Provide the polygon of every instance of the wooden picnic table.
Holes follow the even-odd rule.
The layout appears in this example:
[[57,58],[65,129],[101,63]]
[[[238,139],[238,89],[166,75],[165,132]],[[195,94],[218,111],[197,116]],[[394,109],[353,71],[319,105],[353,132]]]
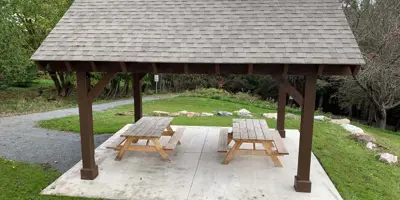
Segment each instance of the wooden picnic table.
[[[180,139],[184,131],[184,128],[178,128],[175,132],[170,126],[172,122],[173,118],[171,117],[143,117],[134,124],[127,130],[121,134],[121,137],[124,137],[120,144],[115,147],[109,147],[119,152],[115,159],[117,161],[121,160],[124,155],[126,151],[153,152],[158,152],[165,161],[170,161],[169,155],[165,152],[173,151],[176,146],[180,143]],[[171,136],[171,137],[167,145],[162,146],[159,140],[162,136]],[[135,144],[141,139],[147,140],[146,145],[139,145]],[[152,144],[149,144],[151,140]]]
[[[288,152],[285,147],[282,139],[277,130],[269,129],[267,124],[264,119],[234,119],[233,122],[232,132],[228,133],[228,129],[222,129],[220,133],[219,145],[218,152],[227,152],[229,143],[233,140],[235,143],[233,147],[229,150],[222,164],[229,164],[229,163],[235,154],[265,155],[270,156],[276,167],[283,167],[277,156],[288,155]],[[240,146],[244,143],[253,143],[253,149],[240,149]],[[264,150],[256,150],[255,143],[260,143],[264,146]]]

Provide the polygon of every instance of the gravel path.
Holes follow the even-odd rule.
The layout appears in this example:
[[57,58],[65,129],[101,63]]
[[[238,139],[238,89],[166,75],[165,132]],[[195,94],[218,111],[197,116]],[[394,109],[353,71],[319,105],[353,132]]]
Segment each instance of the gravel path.
[[[7,117],[0,118],[0,157],[7,159],[32,163],[47,163],[56,169],[61,172],[65,172],[81,159],[81,151],[79,134],[67,132],[49,130],[35,127],[37,121],[63,117],[70,115],[78,115],[78,108],[70,108],[61,110],[17,116]],[[93,105],[93,111],[99,111],[121,105],[132,104],[134,100],[123,100],[113,102],[95,105]],[[95,135],[95,145],[96,147],[109,138],[113,134],[104,134],[100,135]],[[171,96],[167,97],[143,97],[143,101],[155,100],[162,98],[170,98]]]

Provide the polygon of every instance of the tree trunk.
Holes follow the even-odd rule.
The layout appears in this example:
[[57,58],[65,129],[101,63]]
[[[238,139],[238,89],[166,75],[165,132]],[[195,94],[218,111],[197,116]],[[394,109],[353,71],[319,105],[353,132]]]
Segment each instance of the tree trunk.
[[379,126],[381,129],[385,129],[386,128],[387,114],[385,109],[381,109],[379,113]]
[[51,78],[52,79],[57,91],[57,95],[60,95],[62,88],[59,80],[57,76],[56,72],[52,72],[50,71],[48,72]]
[[323,110],[322,105],[323,107],[323,98],[324,96],[322,91],[319,97],[318,106],[319,111],[320,110]]

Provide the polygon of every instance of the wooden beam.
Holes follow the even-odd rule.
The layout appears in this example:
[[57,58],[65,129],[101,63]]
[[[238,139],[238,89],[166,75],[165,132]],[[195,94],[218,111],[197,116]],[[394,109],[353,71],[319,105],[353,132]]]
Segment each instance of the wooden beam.
[[285,89],[288,95],[290,95],[301,107],[303,104],[303,97],[301,93],[293,86],[290,83],[287,78],[280,76],[278,77],[274,77],[274,78],[280,86],[281,83],[284,83],[285,87]]
[[122,72],[127,72],[127,68],[125,62],[120,62],[120,64]]
[[45,71],[45,66],[39,61],[35,61],[37,68],[41,71]]
[[282,138],[285,138],[285,126],[284,128],[285,116],[286,98],[287,93],[286,89],[287,89],[285,84],[284,82],[280,82],[279,85],[278,105],[277,122],[276,130],[277,130]]
[[249,64],[248,67],[248,74],[251,75],[253,74],[253,64]]
[[359,69],[359,67],[355,66],[349,66],[349,67],[351,71],[351,73],[354,77],[357,73],[358,75]]
[[97,66],[96,66],[95,62],[91,61],[90,60],[89,65],[90,65],[93,72],[98,72]]
[[153,74],[157,74],[158,73],[158,69],[157,64],[153,63],[152,66]]
[[189,74],[188,65],[189,64],[184,64],[184,74]]
[[[143,63],[125,62],[127,68],[127,72],[138,73],[160,73],[161,70],[163,73],[188,74],[216,74],[215,64],[209,63]],[[101,72],[123,72],[119,62],[94,61],[69,61],[72,67],[71,71],[81,71],[90,72],[94,71]],[[328,76],[350,76],[358,72],[360,66],[340,65],[325,65],[321,75]],[[285,65],[279,64],[252,64],[253,67],[252,74],[268,75],[277,76],[281,76],[285,74]],[[318,70],[318,65],[292,64],[285,64],[288,69],[287,75],[296,75],[303,76],[316,74]],[[225,74],[251,74],[251,69],[250,64],[245,64],[219,63],[220,73]],[[64,61],[46,61],[48,64],[48,69],[52,71],[68,71]],[[96,63],[96,69],[94,69],[92,63]],[[139,66],[137,67],[128,67],[132,65]]]
[[90,80],[86,72],[76,72],[77,80],[77,91],[79,110],[80,133],[81,141],[82,164],[82,168],[80,172],[81,174],[81,179],[92,180],[96,178],[98,174],[98,167],[95,162],[94,152],[95,148],[94,144],[93,125],[92,106],[92,102],[88,96],[88,87]]
[[134,118],[135,122],[139,121],[143,114],[142,111],[142,98],[141,83],[141,79],[146,75],[144,74],[133,73],[133,87],[134,107]]
[[70,62],[66,61],[65,64],[66,67],[68,72],[71,72],[72,70],[72,68]]
[[220,74],[220,68],[219,64],[215,64],[215,72],[216,74]]
[[288,73],[289,65],[287,64],[285,64],[282,72],[282,76],[286,78]]
[[324,66],[325,65],[319,65],[318,68],[317,75],[320,76],[323,74]]
[[88,96],[90,100],[92,100],[100,94],[106,86],[117,74],[117,72],[109,72],[105,74],[93,88],[89,91]]
[[295,182],[294,187],[297,192],[311,192],[310,169],[313,132],[314,116],[316,91],[317,77],[315,74],[310,76],[306,76],[305,90],[304,99],[304,103],[302,107],[302,111],[300,129],[299,152],[298,161],[297,174],[295,177]]

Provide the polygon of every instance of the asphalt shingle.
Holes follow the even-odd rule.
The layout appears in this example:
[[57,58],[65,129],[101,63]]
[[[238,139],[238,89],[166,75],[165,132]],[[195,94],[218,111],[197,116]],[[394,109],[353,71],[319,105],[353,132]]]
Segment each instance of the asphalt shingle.
[[365,63],[350,28],[338,0],[182,0],[76,0],[70,8],[32,57],[33,60],[97,61],[158,62],[227,63],[266,63],[331,64],[348,64],[357,65]]

